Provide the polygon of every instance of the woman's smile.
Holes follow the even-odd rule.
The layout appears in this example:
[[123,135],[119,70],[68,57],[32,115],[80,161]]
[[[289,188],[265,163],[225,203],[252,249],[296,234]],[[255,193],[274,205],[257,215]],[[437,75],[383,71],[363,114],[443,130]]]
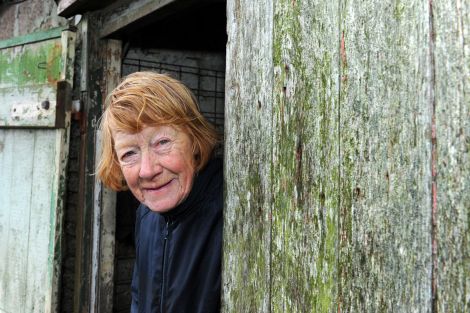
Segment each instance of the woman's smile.
[[167,182],[156,185],[147,185],[141,186],[141,190],[142,189],[146,191],[159,190],[170,184],[173,180],[171,179],[172,180],[168,180]]
[[174,181],[174,179],[172,179],[167,182],[153,187],[149,186],[147,187],[140,187],[145,199],[145,194],[150,194],[148,195],[157,194],[161,194],[170,191],[173,183]]

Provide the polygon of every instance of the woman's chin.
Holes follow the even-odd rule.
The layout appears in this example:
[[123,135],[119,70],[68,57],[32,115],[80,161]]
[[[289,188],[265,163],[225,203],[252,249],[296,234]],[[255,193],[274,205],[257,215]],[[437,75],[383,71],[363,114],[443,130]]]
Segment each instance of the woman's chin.
[[143,202],[151,211],[159,213],[163,213],[168,212],[175,208],[181,201],[176,197],[168,197],[156,199],[152,200],[152,199],[147,197]]

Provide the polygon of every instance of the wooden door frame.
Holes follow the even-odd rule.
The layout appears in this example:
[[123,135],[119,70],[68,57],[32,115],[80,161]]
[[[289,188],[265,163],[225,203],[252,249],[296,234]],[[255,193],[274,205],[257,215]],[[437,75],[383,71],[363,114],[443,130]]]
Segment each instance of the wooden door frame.
[[[113,306],[114,284],[115,240],[116,214],[116,192],[104,186],[100,181],[95,179],[94,196],[93,229],[92,269],[91,306],[94,310],[91,312],[112,312]],[[105,63],[103,78],[105,91],[105,95],[109,94],[118,84],[121,76],[121,66],[122,44],[120,40],[104,39],[105,41]],[[95,136],[95,170],[98,166],[101,152],[101,131],[96,129]]]
[[81,22],[82,51],[80,92],[83,109],[81,121],[81,133],[79,197],[79,209],[77,215],[74,308],[74,313],[112,312],[114,288],[115,222],[115,213],[116,193],[104,187],[97,179],[95,174],[101,151],[101,134],[98,128],[101,115],[107,93],[115,87],[120,79],[121,59],[121,41],[101,38],[96,30],[100,29],[101,21],[99,12],[85,15]]

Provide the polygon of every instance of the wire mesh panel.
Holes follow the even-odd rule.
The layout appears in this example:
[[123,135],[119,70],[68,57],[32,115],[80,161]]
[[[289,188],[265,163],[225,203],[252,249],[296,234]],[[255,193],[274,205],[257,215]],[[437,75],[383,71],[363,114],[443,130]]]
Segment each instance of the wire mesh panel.
[[223,71],[177,64],[172,64],[161,62],[151,61],[133,58],[127,58],[123,60],[123,64],[122,72],[124,76],[134,72],[148,70],[168,74],[175,78],[180,80],[192,90],[198,101],[201,112],[209,121],[213,123],[220,135],[223,135],[224,117],[224,94],[225,74]]

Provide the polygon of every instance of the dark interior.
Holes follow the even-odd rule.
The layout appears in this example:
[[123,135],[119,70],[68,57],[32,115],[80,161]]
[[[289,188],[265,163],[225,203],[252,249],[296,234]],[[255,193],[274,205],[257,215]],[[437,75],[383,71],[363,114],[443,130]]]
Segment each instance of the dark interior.
[[119,39],[126,43],[125,48],[129,46],[137,46],[143,48],[189,49],[193,50],[212,51],[225,51],[225,46],[227,41],[226,26],[226,5],[225,1],[201,1],[186,5],[180,5],[170,12],[156,12],[134,23],[110,36]]
[[[197,4],[181,6],[171,12],[156,12],[150,16],[127,27],[119,32],[112,35],[112,37],[121,39],[123,43],[123,67],[130,62],[126,57],[129,51],[136,48],[141,50],[152,49],[167,49],[174,50],[218,52],[222,53],[225,60],[225,47],[227,39],[226,30],[226,6],[225,1],[201,1]],[[130,192],[121,192],[117,195],[116,218],[116,236],[115,282],[114,303],[114,312],[129,312],[131,303],[130,286],[133,266],[135,258],[134,235],[135,213],[139,203]],[[153,61],[141,64],[158,64]],[[138,70],[146,69],[139,66]],[[222,128],[223,126],[223,111],[222,113]],[[151,71],[157,68],[150,68]]]

